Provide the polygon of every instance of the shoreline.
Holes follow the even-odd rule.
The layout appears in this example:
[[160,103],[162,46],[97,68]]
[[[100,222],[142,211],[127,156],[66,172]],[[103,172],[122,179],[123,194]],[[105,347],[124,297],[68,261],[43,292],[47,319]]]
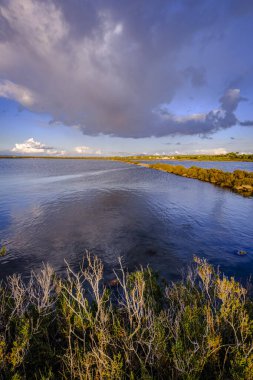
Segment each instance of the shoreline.
[[208,169],[194,166],[187,168],[181,165],[172,165],[165,163],[150,164],[138,162],[134,162],[128,161],[129,164],[135,165],[146,168],[157,170],[168,173],[188,178],[195,179],[215,185],[223,188],[228,189],[236,193],[245,197],[249,197],[253,196],[253,172],[250,172],[242,170],[236,170],[233,172],[226,172],[219,169],[214,168]]
[[[0,159],[41,159],[72,160],[94,160],[117,161],[125,162],[128,161],[137,161],[135,162],[144,161],[169,161],[173,162],[176,161],[199,162],[203,161],[234,162],[253,162],[253,155],[242,155],[235,157],[224,155],[211,156],[207,155],[199,156],[191,156],[193,155],[185,156],[180,156],[176,157],[170,156],[165,157],[163,156],[158,157],[156,156],[127,156],[123,157],[119,156],[44,156],[6,155],[0,155]],[[250,156],[250,158],[247,157]]]

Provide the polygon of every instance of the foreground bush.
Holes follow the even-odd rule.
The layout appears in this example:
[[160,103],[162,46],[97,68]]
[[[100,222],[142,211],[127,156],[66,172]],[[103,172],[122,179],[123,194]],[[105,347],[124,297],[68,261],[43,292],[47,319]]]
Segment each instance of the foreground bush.
[[0,379],[7,379],[148,379],[253,379],[253,304],[244,288],[232,278],[223,276],[204,260],[197,258],[184,280],[168,285],[160,284],[155,274],[149,269],[142,269],[130,274],[126,273],[121,266],[112,285],[107,287],[103,280],[103,266],[99,258],[88,256],[79,272],[75,273],[68,267],[65,279],[58,278],[49,266],[44,267],[39,274],[32,273],[29,282],[25,284],[19,275],[9,277],[7,283],[0,286]]

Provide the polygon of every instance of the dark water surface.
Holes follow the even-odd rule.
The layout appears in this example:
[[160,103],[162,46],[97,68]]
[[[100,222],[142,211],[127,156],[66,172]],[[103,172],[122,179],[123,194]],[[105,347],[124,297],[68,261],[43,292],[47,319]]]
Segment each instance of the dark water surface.
[[[239,278],[249,277],[253,270],[253,200],[203,182],[141,167],[111,161],[26,159],[15,160],[1,159],[0,167],[0,243],[7,245],[8,254],[0,259],[0,278],[18,271],[26,276],[31,270],[40,268],[42,262],[50,262],[59,273],[65,268],[64,258],[76,269],[86,248],[97,254],[104,260],[107,278],[111,277],[113,268],[118,267],[118,257],[122,256],[123,263],[131,270],[137,266],[149,264],[163,276],[174,279],[181,270],[191,261],[194,254],[205,257],[212,263],[220,265],[222,270]],[[236,251],[241,249],[247,251],[248,255],[244,257],[237,256]],[[231,170],[239,163],[227,162]],[[217,162],[213,162],[212,167],[218,167]],[[247,171],[249,165],[245,162]]]

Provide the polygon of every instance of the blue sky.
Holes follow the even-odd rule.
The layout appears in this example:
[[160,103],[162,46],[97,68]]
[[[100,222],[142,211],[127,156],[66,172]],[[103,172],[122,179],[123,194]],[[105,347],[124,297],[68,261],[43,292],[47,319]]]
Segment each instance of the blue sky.
[[32,0],[1,0],[0,7],[0,154],[101,155],[148,153],[153,154],[200,153],[253,152],[253,2],[230,0],[221,3],[215,0],[139,1],[132,0],[119,2],[115,0],[98,1]]

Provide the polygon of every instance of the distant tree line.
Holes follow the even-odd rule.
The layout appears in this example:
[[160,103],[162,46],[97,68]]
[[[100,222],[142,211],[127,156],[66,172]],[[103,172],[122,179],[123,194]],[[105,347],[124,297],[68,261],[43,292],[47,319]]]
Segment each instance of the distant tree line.
[[72,159],[105,160],[115,160],[119,161],[138,160],[150,160],[165,159],[186,160],[209,161],[253,161],[253,154],[241,154],[238,152],[229,152],[231,153],[216,155],[194,155],[190,154],[186,155],[151,155],[145,155],[123,156],[54,156],[42,155],[38,156],[26,155],[0,155],[0,159],[33,159]]
[[143,161],[164,159],[173,160],[184,160],[207,161],[253,161],[253,154],[241,154],[238,152],[231,152],[226,154],[213,155],[201,154],[203,155],[189,154],[183,155],[179,154],[171,155],[139,155],[124,157],[112,157],[115,159],[122,160],[120,161],[137,160],[145,160]]

